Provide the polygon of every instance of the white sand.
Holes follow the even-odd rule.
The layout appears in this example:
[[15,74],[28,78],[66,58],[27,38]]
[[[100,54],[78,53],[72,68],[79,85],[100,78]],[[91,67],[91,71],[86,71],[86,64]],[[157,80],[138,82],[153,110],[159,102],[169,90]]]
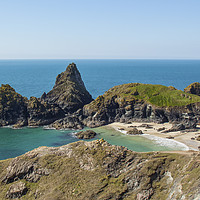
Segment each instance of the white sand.
[[[142,136],[146,137],[155,141],[160,145],[162,145],[162,141],[163,143],[163,145],[171,146],[176,145],[182,145],[184,150],[194,150],[198,151],[198,147],[200,146],[200,141],[195,140],[191,140],[191,138],[195,138],[198,135],[200,135],[200,130],[198,130],[195,132],[189,132],[181,133],[180,131],[167,133],[160,133],[163,131],[157,131],[157,129],[165,127],[165,130],[170,129],[172,126],[172,124],[168,123],[161,124],[151,123],[145,123],[147,122],[141,123],[137,122],[133,122],[130,124],[116,122],[106,126],[111,127],[123,133],[125,133],[129,130],[133,128],[129,126],[136,126],[137,129],[142,131],[144,134],[140,136]],[[150,126],[152,126],[152,128],[138,127],[141,126],[143,124],[147,124]],[[174,137],[174,139],[165,139],[170,136]],[[161,138],[165,138],[164,143],[161,139]],[[200,127],[196,127],[199,128],[200,128]]]

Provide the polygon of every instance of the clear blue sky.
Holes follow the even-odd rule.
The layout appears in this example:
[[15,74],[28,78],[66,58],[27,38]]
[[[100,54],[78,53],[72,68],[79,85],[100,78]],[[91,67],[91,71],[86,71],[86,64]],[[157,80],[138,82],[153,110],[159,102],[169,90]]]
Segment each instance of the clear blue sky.
[[200,59],[200,0],[99,0],[1,0],[0,3],[0,59],[21,58],[60,58],[69,59],[74,58],[78,59],[119,58],[125,59],[144,58]]

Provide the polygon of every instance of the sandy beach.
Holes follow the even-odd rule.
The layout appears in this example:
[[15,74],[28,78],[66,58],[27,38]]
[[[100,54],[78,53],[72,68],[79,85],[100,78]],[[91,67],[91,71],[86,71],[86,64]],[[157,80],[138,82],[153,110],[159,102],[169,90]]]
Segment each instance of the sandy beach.
[[[130,130],[134,127],[135,127],[139,130],[141,130],[144,134],[140,136],[142,136],[146,137],[150,139],[152,138],[153,139],[157,137],[164,138],[169,140],[169,142],[174,140],[181,143],[185,144],[188,148],[188,150],[194,150],[199,151],[198,148],[200,145],[200,141],[198,141],[190,138],[194,138],[200,135],[200,126],[197,126],[197,130],[194,132],[186,132],[176,131],[178,132],[161,133],[163,132],[158,130],[161,129],[161,128],[166,130],[171,128],[172,126],[172,124],[168,123],[161,124],[151,123],[145,123],[133,122],[130,124],[116,122],[108,125],[106,126],[109,127],[110,127],[123,133],[126,134],[126,132]],[[146,127],[142,127],[144,124],[149,126],[148,128]],[[167,138],[169,137],[173,137],[173,139],[169,139]]]

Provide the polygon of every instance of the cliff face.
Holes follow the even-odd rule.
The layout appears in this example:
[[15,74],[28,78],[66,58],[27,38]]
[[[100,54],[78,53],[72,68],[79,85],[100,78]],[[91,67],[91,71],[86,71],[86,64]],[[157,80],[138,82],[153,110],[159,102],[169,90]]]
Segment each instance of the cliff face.
[[84,105],[89,103],[92,101],[92,97],[86,89],[81,77],[81,76],[75,64],[71,63],[67,68],[65,72],[63,72],[57,76],[55,84],[52,90],[47,94],[45,98],[43,96],[43,99],[51,104],[55,104],[62,108],[65,112],[66,113],[72,113],[83,107]]
[[132,83],[130,84],[126,84],[114,87],[107,91],[104,95],[100,96],[89,104],[84,106],[83,111],[84,120],[83,121],[85,125],[90,127],[94,127],[110,123],[116,121],[126,122],[131,121],[142,121],[162,123],[165,122],[183,122],[191,126],[199,118],[200,114],[200,97],[195,95],[187,94],[181,91],[174,88],[158,85]]
[[200,190],[199,186],[200,178],[200,155],[197,153],[186,152],[182,154],[162,153],[155,152],[151,153],[135,153],[123,147],[115,146],[109,144],[103,140],[96,140],[98,141],[86,142],[82,141],[55,148],[49,147],[41,147],[16,158],[3,161],[0,162],[0,199],[6,199],[17,198],[33,200],[34,199],[42,200],[46,199],[50,200],[61,199],[71,200],[84,199],[125,199],[146,200],[150,199],[155,200],[164,199],[175,200],[179,199],[196,200],[200,198]]

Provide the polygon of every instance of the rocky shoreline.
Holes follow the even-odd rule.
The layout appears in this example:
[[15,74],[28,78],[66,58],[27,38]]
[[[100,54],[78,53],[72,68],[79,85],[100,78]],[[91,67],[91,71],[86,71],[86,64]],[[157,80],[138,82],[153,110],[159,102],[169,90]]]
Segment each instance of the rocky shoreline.
[[164,139],[169,139],[184,144],[187,148],[188,149],[198,151],[200,150],[200,142],[198,139],[200,135],[200,127],[198,124],[197,129],[190,130],[192,129],[175,131],[168,132],[167,130],[171,130],[172,128],[172,124],[168,123],[160,124],[153,123],[149,123],[133,122],[128,124],[124,123],[116,122],[110,124],[104,127],[112,128],[124,134],[130,135],[129,132],[131,133],[133,129],[137,129],[140,133],[142,132],[141,136],[146,137],[149,139],[154,139],[154,137]]
[[55,84],[52,90],[48,94],[44,93],[41,98],[31,97],[29,100],[19,94],[9,85],[2,85],[0,88],[0,126],[6,126],[11,125],[15,128],[19,128],[25,126],[33,127],[46,125],[50,128],[61,129],[82,129],[86,126],[91,128],[109,124],[115,122],[123,122],[127,123],[138,122],[147,122],[162,123],[169,122],[174,124],[172,131],[195,129],[200,117],[200,109],[199,84],[197,83],[192,84],[184,90],[188,93],[178,90],[171,86],[169,87],[157,85],[133,83],[116,86],[112,88],[94,100],[86,89],[76,65],[73,63],[68,66],[66,70],[57,76]]

